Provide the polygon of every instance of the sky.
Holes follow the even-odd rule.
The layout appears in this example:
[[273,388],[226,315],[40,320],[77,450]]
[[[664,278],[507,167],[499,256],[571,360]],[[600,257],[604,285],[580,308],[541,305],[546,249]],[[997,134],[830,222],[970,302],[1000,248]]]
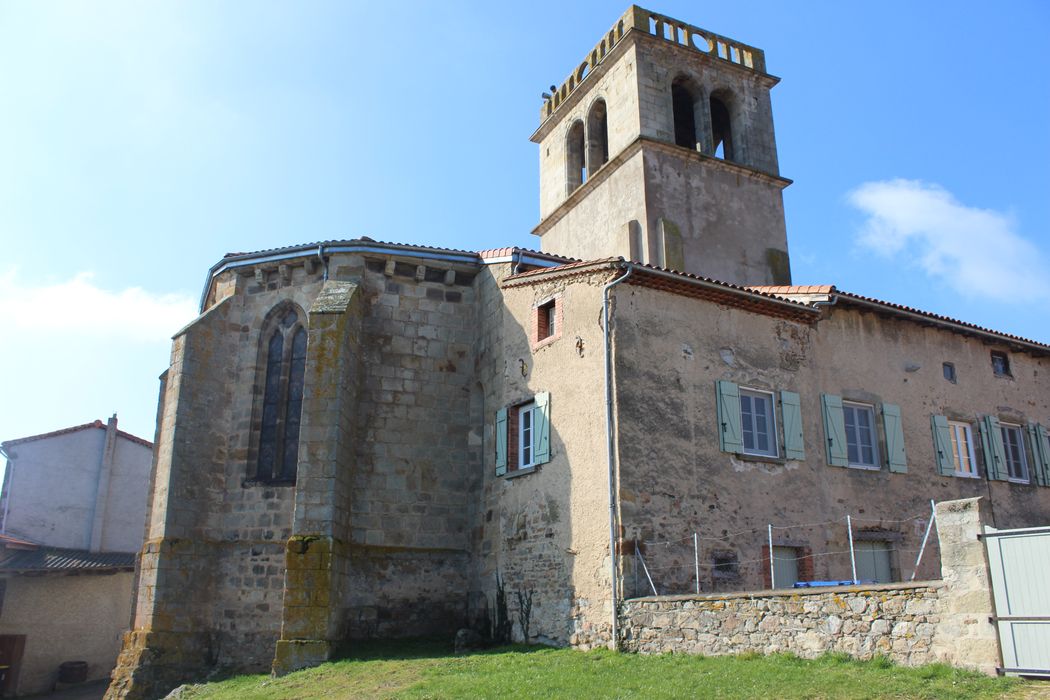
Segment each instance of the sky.
[[[322,240],[360,238],[475,250],[510,245],[538,248],[538,151],[528,138],[539,124],[540,92],[563,81],[627,7],[626,2],[433,3],[283,2],[235,0],[160,2],[0,0],[0,441],[119,415],[121,429],[153,439],[159,374],[167,367],[171,335],[195,317],[207,270],[225,254]],[[842,290],[906,304],[1050,344],[1050,114],[1050,2],[1015,0],[1000,2],[697,2],[662,0],[649,8],[765,50],[768,70],[783,80],[772,93],[781,174],[795,182],[784,193],[793,279],[798,284],[834,283]]]

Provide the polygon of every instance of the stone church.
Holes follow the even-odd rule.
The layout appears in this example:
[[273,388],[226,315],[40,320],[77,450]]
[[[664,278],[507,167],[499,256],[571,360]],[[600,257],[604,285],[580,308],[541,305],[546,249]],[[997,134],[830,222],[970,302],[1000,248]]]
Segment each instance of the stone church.
[[[492,617],[498,574],[516,620],[518,591],[531,596],[531,641],[585,647],[617,642],[617,602],[648,592],[636,573],[647,542],[714,533],[727,539],[697,551],[697,590],[753,590],[770,586],[770,567],[748,564],[770,556],[770,547],[798,553],[797,580],[843,578],[842,560],[807,553],[840,552],[855,540],[872,554],[872,579],[898,580],[910,572],[923,530],[904,518],[929,511],[930,501],[985,496],[1003,528],[1050,521],[1050,346],[824,285],[792,286],[782,192],[791,183],[779,173],[770,98],[778,79],[767,72],[762,50],[632,5],[543,104],[534,135],[540,157],[540,250],[502,248],[473,252],[360,239],[307,244],[227,256],[210,269],[198,318],[175,335],[169,368],[162,376],[145,543],[138,561],[136,610],[109,696],[151,697],[219,665],[285,671],[321,662],[346,640],[452,633]],[[867,518],[855,534],[825,524],[767,537],[766,523],[820,523],[850,513]],[[937,577],[935,542],[918,576]]]

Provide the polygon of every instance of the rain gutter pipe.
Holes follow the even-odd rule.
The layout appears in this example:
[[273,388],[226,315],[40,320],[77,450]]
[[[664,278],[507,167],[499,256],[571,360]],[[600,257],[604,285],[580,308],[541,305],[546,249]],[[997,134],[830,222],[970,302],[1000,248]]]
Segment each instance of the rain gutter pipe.
[[606,426],[609,498],[609,532],[612,616],[612,635],[613,649],[618,648],[618,612],[617,608],[618,592],[617,578],[618,572],[616,544],[616,481],[615,477],[616,465],[616,443],[613,430],[614,417],[613,390],[612,384],[613,378],[611,350],[610,309],[610,293],[612,288],[623,282],[632,274],[634,267],[630,262],[620,261],[625,268],[625,273],[603,287],[603,299],[602,320],[604,339]]

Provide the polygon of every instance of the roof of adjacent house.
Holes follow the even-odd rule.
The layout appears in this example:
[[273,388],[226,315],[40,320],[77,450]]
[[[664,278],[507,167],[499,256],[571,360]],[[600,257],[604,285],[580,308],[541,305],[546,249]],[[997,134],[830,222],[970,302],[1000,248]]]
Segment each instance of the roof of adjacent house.
[[[91,429],[100,429],[105,430],[107,427],[107,423],[97,419],[92,422],[31,436],[5,441],[0,444],[4,448],[29,442],[56,437],[81,431]],[[152,442],[118,429],[117,435],[133,442],[150,448],[154,447]]]
[[834,285],[809,285],[805,286],[753,286],[747,288],[754,291],[796,301],[807,304],[843,304],[867,309],[876,312],[908,319],[924,325],[931,325],[965,335],[980,337],[1025,350],[1044,354],[1050,351],[1050,345],[923,310],[883,300],[838,290]]
[[92,552],[80,550],[45,547],[41,546],[33,549],[21,549],[14,551],[11,555],[0,561],[0,574],[5,573],[110,571],[119,570],[130,570],[134,568],[136,555],[132,553],[112,552]]
[[[608,268],[632,268],[632,275],[626,279],[626,283],[658,289],[672,293],[706,299],[717,303],[813,324],[820,314],[819,305],[840,304],[857,307],[965,335],[979,337],[1018,349],[1042,355],[1050,353],[1050,345],[903,305],[841,291],[833,285],[740,286],[713,279],[617,258],[608,258],[594,261],[579,261],[523,272],[504,279],[503,286],[511,287],[582,274]],[[774,301],[787,302],[791,306],[771,305]]]

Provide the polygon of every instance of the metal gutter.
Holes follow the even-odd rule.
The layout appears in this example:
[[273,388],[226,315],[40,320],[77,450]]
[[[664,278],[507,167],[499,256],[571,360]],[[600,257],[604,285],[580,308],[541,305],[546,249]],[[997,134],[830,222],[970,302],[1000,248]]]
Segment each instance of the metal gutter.
[[612,288],[627,280],[634,270],[634,264],[620,260],[625,269],[625,273],[603,287],[603,306],[602,313],[604,342],[606,426],[609,502],[609,539],[611,570],[612,626],[611,640],[615,649],[619,649],[618,628],[618,589],[617,526],[616,469],[617,463],[616,444],[614,428],[613,375],[610,318],[610,293]]

